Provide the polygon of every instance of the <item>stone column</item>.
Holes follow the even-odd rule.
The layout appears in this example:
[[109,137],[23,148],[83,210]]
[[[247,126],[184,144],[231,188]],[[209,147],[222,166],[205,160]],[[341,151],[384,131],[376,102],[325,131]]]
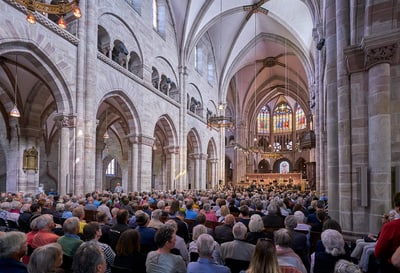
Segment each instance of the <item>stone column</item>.
[[20,145],[19,118],[9,117],[10,127],[10,131],[11,139],[9,145],[9,149],[7,155],[7,159],[8,159],[7,163],[6,190],[8,192],[17,192],[19,189],[18,185],[19,185],[20,170],[22,169],[22,154],[20,150]]
[[338,126],[337,121],[338,117],[337,100],[337,65],[336,60],[337,56],[336,41],[337,43],[336,32],[336,6],[334,1],[327,1],[326,4],[326,45],[325,49],[327,61],[326,68],[326,89],[327,115],[326,119],[327,123],[327,168],[328,168],[326,181],[321,181],[321,183],[327,183],[328,187],[329,213],[333,219],[339,219],[339,187],[338,183],[339,179],[338,152]]
[[211,181],[211,185],[210,185],[212,189],[216,189],[218,186],[218,172],[217,174],[218,159],[216,158],[210,158],[209,161],[211,165],[211,174],[212,178]]
[[[389,62],[394,58],[396,50],[396,42],[392,44],[379,46],[380,45],[367,45],[365,50],[366,54],[366,62],[369,67],[368,74],[368,104],[369,108],[368,112],[369,136],[368,151],[369,157],[371,197],[371,223],[370,230],[378,230],[378,219],[381,214],[392,208],[391,202],[392,200],[391,175],[391,114],[390,110],[391,92],[391,79],[390,66]],[[388,58],[385,62],[384,58]]]
[[103,153],[106,146],[103,139],[100,137],[98,137],[96,143],[96,150],[95,159],[96,163],[95,178],[95,189],[98,190],[102,190],[108,187],[105,182],[106,182],[104,178],[105,178],[104,170],[103,157]]
[[197,180],[198,182],[198,188],[202,190],[206,189],[207,187],[207,180],[206,182],[207,175],[206,177],[207,164],[208,154],[200,154],[199,157],[199,165],[200,169],[198,172],[199,176]]
[[139,179],[138,175],[139,161],[138,163],[139,158],[138,137],[136,136],[130,136],[129,138],[129,142],[131,146],[131,150],[129,154],[129,158],[128,162],[131,164],[129,168],[130,169],[129,174],[129,178],[128,184],[126,188],[128,192],[131,191],[138,191],[139,189]]
[[179,152],[179,151],[176,147],[172,146],[165,146],[164,149],[166,156],[166,182],[165,180],[167,190],[171,190],[176,188],[176,183],[175,179],[176,175],[176,156]]
[[340,215],[339,222],[341,225],[343,230],[349,231],[353,229],[352,224],[352,178],[351,174],[352,170],[351,157],[352,152],[351,139],[352,133],[351,135],[350,110],[350,91],[349,82],[345,59],[343,54],[344,48],[350,43],[350,31],[349,26],[350,22],[349,17],[349,11],[350,9],[348,0],[336,0],[336,15],[337,21],[336,26],[337,44],[337,87],[338,123],[338,133],[339,179],[339,207]]
[[64,195],[69,192],[73,187],[70,186],[70,172],[70,152],[74,145],[70,145],[70,131],[74,129],[76,124],[75,117],[62,114],[58,114],[55,119],[57,126],[60,131],[60,135],[58,157],[58,188],[57,190],[60,196]]
[[180,93],[180,100],[181,102],[179,114],[179,130],[178,134],[179,152],[179,161],[177,181],[177,188],[180,190],[187,188],[188,184],[187,179],[187,150],[186,119],[187,112],[186,107],[187,102],[186,89],[186,79],[188,75],[186,66],[180,66],[179,69]]
[[152,172],[151,174],[152,158],[152,149],[154,142],[154,138],[149,136],[143,136],[143,135],[139,137],[139,161],[138,176],[140,179],[138,185],[138,191],[150,191],[151,189],[151,182],[152,176],[151,178]]

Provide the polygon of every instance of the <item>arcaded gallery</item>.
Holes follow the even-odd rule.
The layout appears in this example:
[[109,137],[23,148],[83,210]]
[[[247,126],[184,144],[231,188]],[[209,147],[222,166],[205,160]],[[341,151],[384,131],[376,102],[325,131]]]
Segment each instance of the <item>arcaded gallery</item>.
[[264,185],[326,194],[329,201],[329,215],[340,222],[344,231],[365,233],[371,231],[379,231],[381,214],[392,209],[392,197],[400,188],[400,68],[399,63],[400,1],[294,0],[193,0],[80,0],[78,13],[74,5],[79,1],[53,1],[1,0],[0,8],[0,192],[36,192],[40,189],[61,194],[81,194],[95,190],[114,189],[119,182],[127,192],[178,189],[219,190],[227,187]]

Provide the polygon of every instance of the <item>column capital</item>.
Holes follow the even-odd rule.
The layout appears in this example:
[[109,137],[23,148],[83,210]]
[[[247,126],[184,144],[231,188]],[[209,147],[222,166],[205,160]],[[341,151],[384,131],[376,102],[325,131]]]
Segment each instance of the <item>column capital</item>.
[[150,136],[140,135],[138,138],[138,143],[141,144],[148,146],[153,146],[155,139],[154,137]]
[[68,115],[61,113],[59,114],[58,114],[54,117],[54,121],[55,121],[58,128],[60,129],[64,127],[65,128],[75,128],[76,126],[76,116],[74,115]]
[[176,146],[171,145],[163,147],[164,151],[167,153],[174,154],[178,154],[179,152],[179,146]]
[[365,71],[378,64],[383,63],[396,64],[400,63],[399,53],[397,49],[399,46],[399,42],[398,38],[400,35],[400,31],[397,30],[390,33],[386,33],[382,35],[376,35],[365,37],[359,45],[353,45],[348,47],[344,49],[344,57],[346,61],[347,65],[347,69],[349,74]]

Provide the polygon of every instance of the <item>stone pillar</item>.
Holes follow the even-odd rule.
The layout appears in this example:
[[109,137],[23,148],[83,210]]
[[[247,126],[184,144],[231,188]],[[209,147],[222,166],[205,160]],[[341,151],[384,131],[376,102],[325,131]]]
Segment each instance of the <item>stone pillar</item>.
[[218,159],[216,158],[210,158],[209,161],[211,165],[211,183],[210,187],[213,189],[217,189],[218,187],[218,171],[217,173]]
[[96,137],[96,119],[94,118],[97,111],[95,90],[96,92],[97,71],[96,67],[97,61],[97,33],[93,30],[98,28],[97,11],[98,9],[97,0],[87,0],[87,8],[85,11],[85,17],[87,17],[85,22],[86,26],[85,41],[84,41],[86,49],[85,56],[85,68],[84,77],[85,107],[84,111],[85,115],[84,119],[85,123],[84,150],[84,187],[85,193],[93,191],[96,185],[95,180],[95,165]]
[[56,123],[60,131],[60,135],[58,155],[58,181],[57,190],[60,196],[64,195],[67,193],[69,193],[72,188],[70,185],[70,178],[71,180],[70,173],[71,173],[70,168],[70,152],[72,147],[70,140],[70,131],[74,129],[76,124],[75,118],[73,116],[69,116],[60,114],[55,117]]
[[128,138],[129,140],[131,150],[129,154],[129,158],[128,162],[132,165],[128,168],[130,170],[128,176],[129,174],[128,184],[126,188],[128,192],[133,191],[138,191],[139,189],[139,176],[138,178],[139,159],[138,136],[131,136]]
[[383,56],[388,56],[391,52],[391,45],[366,49],[367,63],[372,63],[368,71],[368,104],[369,108],[368,113],[369,134],[368,152],[369,156],[371,204],[371,222],[370,230],[378,230],[378,221],[376,221],[383,212],[387,212],[391,207],[392,196],[391,179],[391,126],[390,105],[391,95],[390,64],[388,63],[375,62]]
[[138,176],[140,180],[138,184],[138,191],[150,191],[151,189],[152,170],[151,165],[152,167],[152,149],[154,142],[154,137],[144,136],[143,135],[139,137],[139,144],[140,148],[139,155],[139,160],[140,164],[138,170]]
[[186,66],[180,66],[179,69],[180,93],[180,100],[181,102],[179,114],[179,130],[178,134],[179,152],[179,161],[177,181],[177,189],[181,190],[186,189],[188,185],[187,178],[187,150],[186,119],[187,112],[186,107],[187,102],[186,89],[186,79],[188,75]]
[[176,147],[172,146],[166,146],[164,148],[166,156],[166,182],[165,180],[167,190],[175,189],[176,187],[176,180],[175,182],[176,174],[176,156],[179,152],[179,151]]
[[327,168],[328,168],[326,181],[321,181],[321,183],[327,183],[328,187],[329,213],[333,219],[339,219],[339,187],[338,183],[339,179],[338,152],[338,126],[337,122],[338,118],[337,99],[337,53],[336,44],[337,40],[336,35],[336,6],[334,1],[327,1],[326,4],[326,45],[325,49],[327,62],[326,67],[326,85],[327,118],[326,116],[327,124]]
[[349,26],[350,22],[349,17],[349,11],[350,9],[348,0],[336,0],[336,15],[337,21],[336,26],[337,44],[337,85],[338,129],[339,183],[339,207],[340,215],[339,222],[341,225],[343,230],[349,231],[353,229],[352,224],[352,178],[351,174],[352,170],[351,157],[352,152],[351,141],[352,133],[351,135],[350,110],[350,91],[349,82],[345,59],[343,54],[344,48],[350,43],[350,31]]
[[98,137],[96,143],[96,150],[95,159],[96,163],[95,178],[95,189],[98,190],[102,190],[106,188],[107,188],[105,179],[103,159],[103,153],[106,146],[103,139],[100,137]]
[[19,178],[21,174],[20,171],[22,168],[22,154],[20,150],[20,145],[19,118],[9,117],[10,127],[10,131],[11,139],[9,145],[9,149],[7,155],[7,159],[8,159],[7,163],[6,190],[8,192],[16,192],[20,189],[18,188],[19,182]]
[[207,162],[208,154],[200,154],[199,157],[199,165],[200,169],[198,172],[199,176],[197,180],[198,182],[198,188],[202,190],[206,189],[207,187],[207,183],[206,178],[207,178],[206,174],[207,168]]

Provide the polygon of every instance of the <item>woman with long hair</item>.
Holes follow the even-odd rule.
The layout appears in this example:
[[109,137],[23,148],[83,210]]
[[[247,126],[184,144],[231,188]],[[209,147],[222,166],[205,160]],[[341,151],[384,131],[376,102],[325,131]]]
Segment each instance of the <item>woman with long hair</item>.
[[246,271],[241,271],[241,273],[281,273],[277,258],[275,244],[271,239],[266,238],[262,238],[258,240],[256,245],[255,250],[252,256],[249,267]]
[[144,253],[140,253],[140,235],[138,231],[133,229],[128,229],[122,233],[117,243],[116,248],[116,256],[114,260],[114,266],[126,268],[133,269],[138,273],[145,273],[146,271],[145,265],[146,257]]

